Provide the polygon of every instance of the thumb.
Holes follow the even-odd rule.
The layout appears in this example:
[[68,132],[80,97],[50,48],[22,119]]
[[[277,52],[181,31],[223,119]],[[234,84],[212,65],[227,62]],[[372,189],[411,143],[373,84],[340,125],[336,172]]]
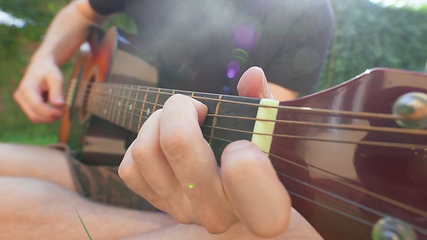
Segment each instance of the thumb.
[[65,102],[64,98],[63,89],[63,85],[64,81],[62,73],[58,67],[52,69],[47,78],[48,92],[48,99],[49,103],[55,106],[62,106]]
[[257,67],[251,67],[243,74],[237,86],[237,89],[240,96],[252,97],[259,98],[267,98],[274,99],[274,98],[269,88],[267,80],[264,72],[261,68]]

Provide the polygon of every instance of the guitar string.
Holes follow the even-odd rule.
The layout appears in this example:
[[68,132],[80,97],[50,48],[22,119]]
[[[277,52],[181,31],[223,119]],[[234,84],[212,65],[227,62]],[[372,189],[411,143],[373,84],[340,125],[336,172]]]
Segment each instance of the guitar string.
[[[127,112],[126,109],[124,109],[122,110],[122,109],[119,109],[119,111],[122,111],[126,113]],[[287,176],[286,174],[280,173],[279,174],[286,175]],[[281,160],[285,160],[285,159],[280,158]],[[227,129],[227,130],[231,130],[231,129]],[[139,109],[139,110],[142,110],[142,109]],[[332,193],[330,193],[331,195]],[[315,202],[317,204],[317,202]],[[208,99],[211,100],[211,99]],[[122,97],[122,96],[121,96]],[[122,99],[123,99],[123,98]],[[115,107],[114,108],[115,108]],[[252,119],[253,120],[253,119]],[[276,157],[277,158],[277,157]],[[329,192],[328,192],[329,193]],[[339,211],[339,210],[338,210]],[[357,217],[356,218],[357,218]]]
[[402,148],[417,149],[421,149],[423,150],[427,148],[427,145],[416,144],[396,143],[391,142],[369,141],[362,140],[354,141],[350,141],[330,139],[323,138],[317,137],[306,137],[293,135],[279,134],[268,134],[253,132],[242,130],[228,128],[220,127],[214,127],[207,125],[201,125],[204,127],[213,128],[217,130],[221,130],[235,132],[258,135],[278,137],[279,138],[289,138],[307,140],[319,141],[328,142],[333,142],[347,144],[355,144],[375,146],[392,147]]
[[[289,178],[294,181],[309,187],[313,189],[329,196],[338,200],[346,203],[355,207],[359,208],[383,218],[388,216],[390,216],[385,213],[371,208],[365,205],[358,203],[346,198],[325,190],[301,180],[292,177],[283,173],[277,173],[280,175]],[[427,229],[410,224],[413,230],[416,230],[421,231],[425,234],[427,233]],[[424,217],[427,216],[417,212],[417,214],[419,214]],[[420,210],[421,212],[425,214],[425,213]]]
[[[413,207],[387,197],[365,189],[361,187],[351,183],[344,180],[345,178],[335,174],[333,174],[310,164],[306,163],[307,167],[287,159],[271,153],[263,152],[269,155],[269,157],[273,157],[277,159],[295,166],[307,171],[311,172],[315,172],[327,178],[331,176],[335,176],[335,181],[341,184],[354,189],[355,190],[362,192],[367,195],[377,198],[394,205],[425,217],[427,217],[427,212]],[[231,143],[231,141],[224,139],[214,137],[216,140],[224,142]],[[291,176],[284,173],[278,171],[277,173],[283,174],[289,177]],[[308,182],[304,182],[305,185],[310,185]],[[204,135],[205,138],[210,136]],[[326,191],[325,189],[321,191]]]
[[[339,178],[333,180],[338,183],[350,187],[363,193],[382,200],[386,202],[424,217],[427,217],[427,212],[392,199],[390,198],[362,188],[358,186],[345,181],[340,179],[344,177],[336,175],[330,173],[311,165],[307,164],[307,167],[297,163],[275,155],[270,153],[266,153],[271,157],[271,156],[308,171],[309,172],[313,172],[309,167],[318,171],[315,172],[325,175],[333,175]],[[384,217],[389,216],[383,212],[378,211],[367,206],[353,201],[344,197],[331,192],[304,181],[301,180],[284,173],[284,172],[277,171],[277,174],[292,180],[310,188],[323,193],[340,201],[348,203],[348,204],[362,209],[378,216]],[[300,195],[288,190],[290,194],[300,198],[302,198],[312,203],[328,209],[366,224],[372,227],[375,223],[370,222],[362,219],[356,216],[339,210],[339,209],[328,206],[321,203]],[[423,233],[423,234],[427,234],[427,229],[413,225],[408,223],[413,229]],[[231,141],[215,138],[218,140],[222,140],[226,142],[231,143]]]
[[[378,145],[378,143],[365,141],[366,142],[361,141],[363,142],[352,142],[352,143],[373,145],[374,144]],[[221,128],[219,129],[231,131],[236,131],[235,129]],[[289,137],[291,136],[283,135],[274,135],[273,133],[273,136],[282,137]],[[240,132],[252,134],[254,132],[244,131],[240,131]],[[405,147],[412,148],[416,147],[418,146],[410,145]],[[405,145],[403,145],[395,145],[395,147],[401,147]],[[127,111],[124,109],[119,109],[119,111]],[[424,146],[419,147],[418,145],[419,148],[424,148]],[[206,127],[212,127],[210,126],[203,126]],[[323,140],[321,139],[314,139],[317,140]],[[385,144],[380,144],[381,146]],[[390,146],[390,144],[386,144],[389,146]],[[131,117],[130,121],[132,119]],[[346,143],[348,143],[347,141]]]
[[[273,122],[281,124],[292,124],[312,126],[319,127],[329,127],[339,129],[370,131],[374,131],[390,133],[412,134],[417,135],[427,135],[427,131],[418,129],[414,129],[392,128],[388,127],[364,126],[360,126],[348,124],[337,124],[321,123],[317,123],[301,121],[279,120],[270,120],[255,118],[227,116],[223,115],[215,114],[206,114],[210,117],[229,118],[260,121]],[[126,115],[132,114],[130,117],[134,118],[133,113],[129,113],[127,109],[128,108],[127,104],[123,104],[124,108],[119,110]],[[146,101],[145,104],[153,105],[153,108],[156,107],[156,110],[164,106],[161,104]],[[132,100],[133,103],[138,102],[138,101],[132,98],[124,97],[120,100]],[[105,109],[109,107],[111,102],[109,98],[107,98],[107,101],[101,101],[106,103]],[[136,110],[142,112],[141,110],[144,110],[132,105],[132,110]],[[101,95],[106,93],[100,92]],[[110,94],[106,95],[110,97]],[[113,105],[114,109],[116,107]]]
[[[253,132],[245,131],[237,129],[226,128],[218,127],[214,127],[206,125],[202,125],[202,127],[212,128],[216,130],[221,130],[237,132],[249,134],[253,134],[264,135],[283,138],[289,138],[307,140],[329,142],[346,143],[350,144],[367,145],[374,146],[393,147],[413,149],[419,149],[423,150],[427,148],[426,145],[415,144],[399,143],[390,142],[370,141],[359,140],[357,141],[345,141],[337,139],[330,139],[315,137],[308,137],[292,135],[278,134],[265,134]],[[120,109],[117,111],[125,113],[123,116],[128,115],[130,119],[125,123],[129,123],[129,127],[124,125],[125,117],[123,117],[122,122],[123,127],[133,130],[137,132],[140,129],[132,129],[133,123],[138,123],[138,128],[140,127],[142,118],[139,114],[131,113],[126,114],[127,110],[125,109]],[[116,122],[112,118],[108,119],[115,122],[120,125],[119,120],[119,114]],[[135,109],[139,112],[146,112],[141,109]],[[98,109],[98,115],[101,117],[107,118],[99,113]],[[137,118],[135,121],[135,116],[139,117],[139,122]]]
[[[422,135],[427,134],[427,131],[422,130],[418,129],[403,129],[393,128],[375,127],[371,127],[373,126],[367,128],[362,126],[349,125],[341,124],[342,125],[337,124],[315,123],[303,122],[299,121],[277,120],[266,120],[271,121],[282,123],[289,123],[309,125],[314,125],[324,127],[332,127],[339,126],[342,128],[360,128],[360,130],[368,130],[373,131],[372,129],[376,129],[375,131],[392,132],[396,132],[408,134],[408,133],[413,134],[418,134]],[[129,101],[130,100],[135,103],[143,103],[150,104],[157,108],[158,106],[163,107],[163,105],[158,103],[145,101],[141,101],[137,99],[132,98],[114,94],[106,93],[103,91],[96,91],[98,96],[101,95],[106,95],[107,97],[108,104],[115,100],[108,98],[111,96],[120,98],[121,100],[125,100]],[[209,116],[214,116],[221,117],[246,119],[250,120],[267,121],[264,119],[260,119],[239,117],[215,115],[210,114]],[[255,106],[267,108],[271,106],[267,106],[258,104],[248,104],[251,106]],[[402,118],[387,118],[385,119],[398,120]],[[205,98],[208,99],[210,98]]]
[[[427,149],[427,145],[416,144],[400,143],[390,142],[372,141],[368,141],[362,140],[354,141],[334,139],[329,139],[318,137],[307,137],[295,135],[277,134],[267,134],[248,131],[230,128],[218,127],[219,126],[202,125],[201,127],[213,128],[215,130],[220,130],[243,133],[248,134],[252,134],[284,138],[291,138],[296,139],[317,141],[326,142],[331,142],[353,144],[366,145],[373,146],[394,147],[398,148],[419,149],[423,150]],[[125,109],[118,109],[119,113],[124,113],[122,120],[124,123],[126,116],[130,116],[126,123],[132,122],[129,125],[133,126],[135,124],[142,125],[143,122],[137,120],[142,118],[140,118],[140,114],[134,113],[130,113]],[[137,111],[149,114],[149,112],[145,110],[137,108],[133,109]],[[130,130],[138,131],[138,129],[132,129],[132,127],[125,126],[122,123],[122,126],[127,128]],[[107,118],[102,114],[101,114],[98,109],[98,116],[102,118]],[[405,134],[413,134],[415,133],[409,132],[399,132]],[[121,125],[116,121],[112,120],[114,119],[109,119],[110,121],[114,121],[115,123]],[[339,123],[335,128],[340,129]],[[372,131],[378,130],[376,128],[372,128]],[[272,122],[278,122],[276,121],[269,121]],[[263,121],[268,121],[267,119]],[[416,134],[421,134],[420,132]],[[302,125],[304,122],[301,122]],[[137,117],[137,119],[134,118]],[[366,130],[369,131],[369,129]]]
[[[207,100],[211,101],[227,103],[250,106],[268,108],[274,108],[286,110],[291,111],[295,111],[307,113],[327,114],[336,115],[342,115],[350,117],[363,118],[374,118],[396,120],[405,120],[412,119],[409,117],[401,116],[397,116],[390,114],[384,114],[364,112],[357,112],[337,110],[331,110],[314,108],[306,107],[282,106],[268,106],[260,104],[249,103],[230,100],[211,98],[199,96],[192,96],[192,98],[200,100]],[[128,85],[109,83],[91,83],[94,85],[99,85],[105,89],[118,89],[126,91],[137,91],[147,93],[154,93],[159,95],[163,95],[172,96],[176,91],[180,94],[187,93],[191,95],[192,93],[201,94],[197,92],[192,92],[188,91],[178,90],[163,89],[154,87],[146,87],[135,85]],[[214,96],[221,96],[218,94],[211,94]],[[172,91],[170,92],[161,92],[161,90],[166,91]],[[118,97],[122,98],[123,94]],[[158,90],[153,92],[153,89]],[[100,92],[106,92],[105,90]],[[239,97],[237,96],[231,96],[234,97]]]
[[[371,222],[363,219],[359,217],[343,211],[333,207],[312,199],[305,197],[301,195],[288,190],[289,194],[312,203],[316,205],[332,211],[357,221],[366,225],[370,227],[374,227],[376,223]],[[414,230],[427,236],[427,232],[426,228],[420,227],[407,222],[404,222],[407,224]],[[390,215],[386,215],[384,216],[388,216]]]
[[[286,160],[282,158],[278,158],[280,159],[284,161]],[[366,193],[367,193],[367,192],[361,189],[358,190],[361,190]],[[119,109],[119,111],[124,111],[121,109]],[[231,129],[226,129],[229,130],[233,130]],[[426,217],[427,215],[427,214],[425,215]],[[251,132],[246,132],[249,133]],[[379,196],[381,196],[380,194]],[[308,168],[307,169],[308,171]],[[350,185],[351,187],[351,184]],[[353,185],[353,187],[354,187],[354,186]]]
[[[333,128],[353,130],[372,131],[391,133],[411,134],[418,135],[427,135],[427,131],[418,129],[413,129],[393,128],[389,127],[365,126],[360,126],[349,124],[339,124],[321,123],[317,123],[301,121],[276,119],[277,120],[272,120],[256,118],[245,117],[235,116],[229,116],[217,114],[208,114],[205,116],[235,119],[271,122],[287,124],[304,125],[318,127],[328,127]],[[164,105],[157,103],[145,101],[146,104],[155,105],[161,107]],[[134,100],[134,98],[123,97],[122,100]],[[145,102],[136,100],[134,102],[140,103]],[[107,93],[101,92],[100,91],[98,95],[105,94]],[[136,107],[135,110],[142,110]],[[111,94],[107,94],[107,96],[111,96]],[[124,109],[125,114],[127,110]],[[112,96],[118,96],[117,94]]]
[[[315,189],[322,192],[326,194],[339,199],[346,202],[351,205],[365,209],[365,210],[380,216],[384,217],[387,215],[386,214],[376,211],[368,207],[361,204],[355,203],[349,199],[344,198],[334,194],[331,192],[321,189]],[[303,181],[305,185],[310,187],[311,188],[317,188],[315,186]],[[278,174],[289,178],[290,176],[286,174],[279,172],[278,173]],[[364,220],[350,214],[354,219],[358,219],[360,221],[364,221]],[[361,189],[363,193],[364,192],[370,195],[368,191]],[[398,205],[403,205],[403,208],[408,210],[403,203]],[[340,214],[340,210],[336,209],[335,208],[335,212],[339,212]],[[119,109],[119,111],[127,111],[124,109]],[[386,200],[389,198],[384,197],[384,196],[380,198],[384,199],[385,198]],[[420,214],[416,208],[415,213]],[[279,160],[286,161],[286,160],[282,158],[278,158],[281,159]],[[417,228],[417,226],[413,226],[413,230]],[[333,206],[328,208],[334,210]],[[345,213],[341,211],[341,214]],[[427,214],[423,215],[427,217]],[[351,186],[353,185],[349,184],[347,184]],[[346,215],[350,215],[348,214],[343,214]],[[375,223],[371,223],[372,225]],[[386,202],[390,202],[390,199],[389,201]],[[314,203],[318,204],[317,202]],[[339,182],[339,183],[343,184],[340,182]]]

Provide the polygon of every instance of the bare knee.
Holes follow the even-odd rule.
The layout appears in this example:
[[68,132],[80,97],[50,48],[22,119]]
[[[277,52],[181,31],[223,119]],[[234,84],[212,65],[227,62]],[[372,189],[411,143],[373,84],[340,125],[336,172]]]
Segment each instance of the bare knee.
[[0,176],[5,176],[24,177],[40,179],[52,182],[58,184],[71,190],[76,190],[65,154],[58,150],[47,147],[0,143],[0,165],[2,166],[0,169]]
[[[30,212],[42,212],[45,214],[49,212],[48,208],[50,209],[58,203],[66,203],[70,199],[77,199],[79,198],[78,194],[63,188],[55,184],[42,180],[28,178],[12,177],[0,177],[0,194],[2,197],[2,201],[0,201],[0,211],[3,213],[8,213],[6,212],[17,214],[22,213],[26,215]],[[5,216],[2,213],[0,216]]]
[[[43,237],[46,239],[56,239],[60,238],[60,234],[66,233],[72,225],[75,232],[78,223],[76,211],[89,203],[76,193],[52,183],[42,180],[28,178],[12,177],[0,177],[0,194],[2,197],[0,203],[0,239],[38,239]],[[46,236],[58,236],[54,238]],[[81,237],[76,239],[82,239]]]

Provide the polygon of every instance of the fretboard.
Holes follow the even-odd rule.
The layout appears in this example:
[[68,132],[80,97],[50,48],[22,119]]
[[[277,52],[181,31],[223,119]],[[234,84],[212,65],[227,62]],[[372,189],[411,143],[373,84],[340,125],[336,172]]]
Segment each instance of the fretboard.
[[157,110],[162,108],[167,99],[175,94],[180,94],[189,96],[205,104],[208,108],[208,114],[205,121],[201,127],[203,134],[205,138],[215,151],[217,158],[228,143],[242,139],[251,140],[260,99],[247,98],[235,96],[204,93],[156,88],[133,85],[128,85],[105,83],[94,83],[90,88],[87,103],[87,111],[97,116],[133,132],[137,133],[141,127],[151,114]]

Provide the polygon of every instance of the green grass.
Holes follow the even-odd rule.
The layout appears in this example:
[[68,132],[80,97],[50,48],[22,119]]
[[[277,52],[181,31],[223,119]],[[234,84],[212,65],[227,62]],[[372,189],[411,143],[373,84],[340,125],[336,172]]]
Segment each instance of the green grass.
[[24,125],[17,129],[12,129],[14,128],[9,129],[1,130],[0,137],[0,142],[17,143],[27,144],[44,145],[54,143],[58,141],[58,123],[51,124],[47,125],[32,125],[30,122],[28,125]]
[[9,92],[3,92],[3,101],[0,101],[0,105],[3,106],[0,110],[0,142],[29,144],[42,145],[49,144],[57,142],[58,138],[59,121],[51,124],[34,124],[28,120],[19,107],[15,104],[10,96],[13,93]]
[[92,239],[83,221],[77,210],[76,211],[76,212],[81,223],[89,239],[92,240]]

